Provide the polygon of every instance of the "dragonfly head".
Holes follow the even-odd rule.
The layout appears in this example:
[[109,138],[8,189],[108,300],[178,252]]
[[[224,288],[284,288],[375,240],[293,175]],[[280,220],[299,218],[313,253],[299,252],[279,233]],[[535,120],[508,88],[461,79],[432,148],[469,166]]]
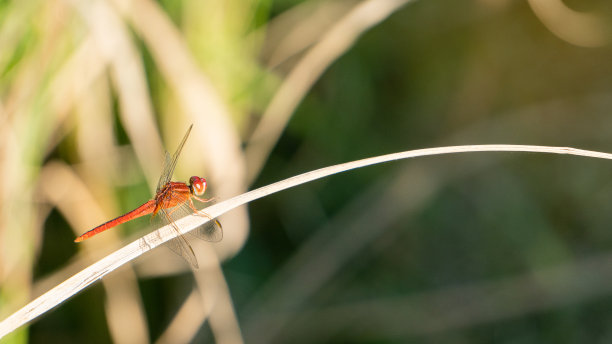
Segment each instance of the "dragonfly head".
[[206,190],[207,186],[207,183],[205,179],[197,176],[192,176],[190,179],[190,185],[189,185],[191,190],[195,195],[200,196],[204,194]]

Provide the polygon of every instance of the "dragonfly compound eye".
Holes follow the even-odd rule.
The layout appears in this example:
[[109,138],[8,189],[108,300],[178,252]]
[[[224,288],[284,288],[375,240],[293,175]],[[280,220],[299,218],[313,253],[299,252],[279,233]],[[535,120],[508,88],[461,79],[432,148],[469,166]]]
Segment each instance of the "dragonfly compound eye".
[[190,179],[190,183],[192,187],[193,192],[198,196],[203,195],[205,192],[207,187],[207,183],[205,179],[196,176],[192,176]]

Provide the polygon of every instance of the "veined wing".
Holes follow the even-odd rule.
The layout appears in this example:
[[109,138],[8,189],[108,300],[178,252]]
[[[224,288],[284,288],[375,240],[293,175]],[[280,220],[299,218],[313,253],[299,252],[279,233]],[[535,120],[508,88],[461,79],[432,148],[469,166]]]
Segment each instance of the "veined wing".
[[[153,217],[157,228],[170,223],[179,236],[165,243],[165,245],[175,253],[185,259],[193,268],[198,269],[199,265],[193,249],[184,236],[180,234],[180,230],[176,224],[176,221],[188,215],[196,214],[201,216],[208,217],[208,215],[196,209],[192,209],[189,200],[171,208],[161,207],[157,215]],[[223,239],[223,232],[220,222],[216,219],[212,219],[191,231],[189,235],[210,242],[217,242]]]
[[189,126],[189,127],[185,135],[171,159],[168,152],[165,152],[163,169],[157,186],[156,193],[158,193],[171,179],[179,157],[183,147],[185,143],[189,136],[191,130],[193,126],[193,124]]
[[161,208],[156,217],[158,217],[162,224],[170,223],[173,229],[177,232],[178,236],[176,238],[169,241],[164,244],[175,253],[185,259],[193,268],[198,269],[199,265],[197,259],[193,250],[183,235],[181,235],[179,229],[176,224],[173,220],[170,214],[171,209],[165,209]]
[[193,230],[190,234],[201,239],[212,242],[220,242],[223,238],[223,232],[221,223],[215,218],[214,218],[197,228]]
[[223,232],[221,224],[216,218],[212,218],[205,213],[195,208],[191,208],[191,203],[188,201],[166,210],[171,221],[176,221],[188,215],[196,215],[212,219],[211,220],[196,228],[189,232],[188,234],[202,240],[213,242],[218,242],[222,240],[223,236]]

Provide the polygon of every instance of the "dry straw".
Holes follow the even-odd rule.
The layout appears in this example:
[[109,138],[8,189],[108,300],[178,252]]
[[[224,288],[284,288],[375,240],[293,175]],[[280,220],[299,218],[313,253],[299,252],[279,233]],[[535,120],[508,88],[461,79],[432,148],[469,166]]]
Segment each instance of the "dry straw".
[[[444,147],[414,150],[374,157],[327,167],[298,175],[240,195],[206,208],[206,212],[212,216],[217,217],[229,211],[254,200],[295,186],[338,173],[354,169],[386,162],[424,156],[473,152],[526,152],[564,154],[597,158],[612,159],[612,154],[565,147],[535,146],[525,145],[493,145],[473,145]],[[0,338],[3,337],[48,311],[116,269],[154,248],[176,237],[177,233],[167,226],[144,236],[134,241],[105,257],[66,280],[31,302],[10,316],[0,323]],[[182,232],[186,233],[208,221],[207,217],[189,216],[177,221]]]

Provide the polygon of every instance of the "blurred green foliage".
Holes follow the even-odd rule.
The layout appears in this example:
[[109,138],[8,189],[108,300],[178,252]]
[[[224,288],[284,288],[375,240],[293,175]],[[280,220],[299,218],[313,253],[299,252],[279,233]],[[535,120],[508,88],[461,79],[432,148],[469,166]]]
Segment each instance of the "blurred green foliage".
[[[478,153],[424,158],[351,171],[258,200],[249,205],[250,237],[241,251],[222,266],[245,341],[251,343],[543,343],[606,343],[612,338],[611,250],[612,192],[610,162],[585,158],[511,153]],[[482,0],[449,2],[415,1],[368,31],[323,74],[299,105],[251,189],[316,168],[367,157],[412,149],[450,145],[497,143],[557,145],[612,152],[612,95],[612,46],[582,47],[556,36],[526,2]],[[267,70],[259,53],[266,42],[266,24],[304,2],[263,0],[225,9],[237,14],[217,23],[203,9],[210,3],[161,1],[164,11],[184,35],[199,66],[211,78],[230,109],[233,122],[247,138],[292,61],[277,69]],[[98,283],[33,323],[29,330],[31,342],[107,342],[111,340],[105,319],[104,289]],[[156,340],[171,321],[194,282],[190,274],[139,280],[151,340]],[[68,264],[74,252],[68,225],[54,209],[45,221],[44,237],[32,272],[35,281]],[[158,109],[173,101],[144,43],[140,52],[153,102]],[[119,209],[129,210],[150,196],[144,180],[114,189]],[[36,41],[32,22],[25,29],[0,74],[10,81],[13,68]],[[202,327],[192,342],[210,342],[215,339],[208,324]],[[602,16],[610,29],[612,18],[597,1],[587,9]],[[350,232],[361,223],[375,234],[368,238]],[[128,142],[119,119],[114,117],[120,144]],[[171,119],[159,109],[159,123]],[[48,156],[65,158],[63,153],[54,150]],[[11,2],[0,2],[2,14]]]

